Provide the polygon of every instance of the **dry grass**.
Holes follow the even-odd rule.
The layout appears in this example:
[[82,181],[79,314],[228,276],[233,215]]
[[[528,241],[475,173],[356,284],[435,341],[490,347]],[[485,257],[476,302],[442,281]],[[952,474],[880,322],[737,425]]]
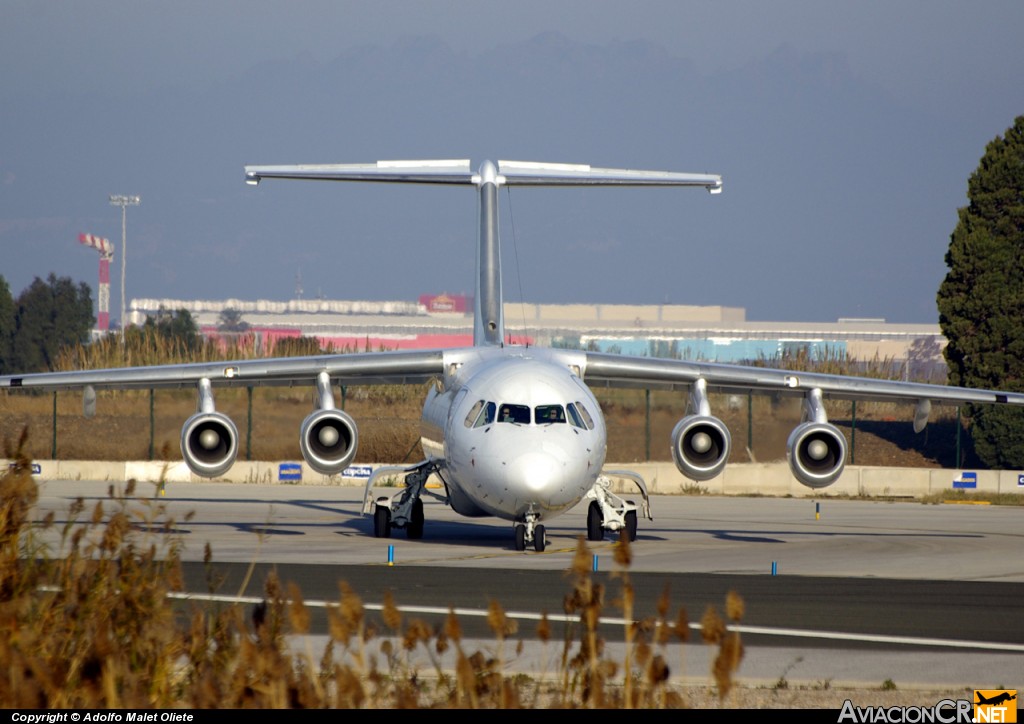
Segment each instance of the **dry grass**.
[[[390,597],[386,598],[380,624],[372,622],[360,598],[341,580],[338,601],[328,609],[327,642],[320,656],[294,653],[289,641],[310,631],[310,617],[298,588],[269,574],[264,583],[265,601],[248,616],[239,605],[174,607],[167,594],[182,590],[179,550],[173,523],[158,500],[137,498],[132,480],[90,510],[79,499],[61,530],[59,551],[41,546],[29,517],[39,491],[31,478],[24,433],[15,449],[4,451],[15,463],[0,479],[0,623],[7,635],[0,640],[0,708],[28,708],[672,708],[688,706],[686,696],[671,686],[667,644],[689,638],[689,623],[684,609],[673,610],[666,591],[653,618],[627,625],[625,655],[621,661],[608,658],[597,623],[613,608],[632,621],[631,550],[625,537],[616,546],[614,580],[620,584],[615,600],[590,574],[592,555],[580,537],[563,610],[579,620],[579,637],[556,642],[550,622],[545,618],[530,636],[561,649],[557,671],[542,680],[507,672],[524,639],[497,601],[487,617],[493,635],[508,656],[472,650],[462,638],[459,620],[453,612],[436,630],[419,618],[405,618]],[[720,702],[728,695],[744,651],[738,635],[726,623],[741,621],[744,603],[737,593],[729,593],[722,615],[710,607],[702,618],[702,639],[718,651],[711,674]],[[415,651],[426,653],[430,664],[422,668],[413,663]],[[456,663],[447,669],[439,663],[446,652]],[[55,526],[52,514],[41,526]]]

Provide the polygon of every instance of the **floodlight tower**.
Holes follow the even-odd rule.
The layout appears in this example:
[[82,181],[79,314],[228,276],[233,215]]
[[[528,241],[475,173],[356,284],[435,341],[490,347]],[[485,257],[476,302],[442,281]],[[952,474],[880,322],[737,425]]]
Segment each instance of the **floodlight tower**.
[[136,206],[140,204],[140,197],[136,195],[110,195],[109,199],[111,205],[121,206],[122,212],[122,251],[121,274],[121,300],[120,321],[122,336],[123,339],[126,326],[125,282],[126,276],[126,210],[127,206]]
[[95,249],[100,253],[99,270],[98,305],[97,329],[102,332],[109,331],[109,307],[110,285],[109,269],[113,254],[113,244],[107,239],[88,234],[82,233],[79,237],[79,242],[84,245]]

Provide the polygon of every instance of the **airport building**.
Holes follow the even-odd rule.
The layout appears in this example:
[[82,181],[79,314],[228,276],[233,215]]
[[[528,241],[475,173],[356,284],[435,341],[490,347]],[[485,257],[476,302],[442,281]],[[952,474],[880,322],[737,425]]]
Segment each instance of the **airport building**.
[[[883,319],[846,318],[829,323],[747,321],[744,308],[716,306],[506,303],[504,310],[506,333],[514,342],[661,357],[724,362],[748,362],[802,353],[814,358],[850,358],[865,362],[884,361],[903,367],[908,376],[945,375],[941,352],[946,342],[937,324],[892,324]],[[137,325],[162,311],[188,310],[205,336],[223,336],[226,315],[240,322],[256,345],[270,353],[281,338],[315,337],[323,349],[345,350],[422,349],[471,345],[473,297],[461,294],[422,295],[417,301],[351,301],[304,299],[286,301],[225,299],[216,300],[132,299],[129,320]]]

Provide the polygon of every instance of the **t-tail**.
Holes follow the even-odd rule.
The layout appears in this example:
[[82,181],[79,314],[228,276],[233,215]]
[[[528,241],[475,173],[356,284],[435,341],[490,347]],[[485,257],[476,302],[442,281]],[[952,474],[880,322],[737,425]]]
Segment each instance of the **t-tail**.
[[723,188],[720,175],[598,168],[582,165],[504,161],[484,161],[473,174],[470,160],[427,160],[423,161],[380,161],[374,164],[339,164],[271,166],[245,166],[246,182],[255,186],[263,178],[474,185],[479,191],[479,224],[474,305],[474,346],[501,346],[504,341],[504,328],[498,202],[498,190],[503,185],[544,186],[697,186],[719,194]]

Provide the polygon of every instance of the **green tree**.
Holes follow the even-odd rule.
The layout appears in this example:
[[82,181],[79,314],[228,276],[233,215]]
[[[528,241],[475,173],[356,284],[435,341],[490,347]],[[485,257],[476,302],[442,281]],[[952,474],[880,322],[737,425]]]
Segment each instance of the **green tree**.
[[90,287],[84,283],[77,285],[68,277],[57,277],[51,273],[45,282],[38,277],[18,297],[15,307],[15,327],[12,339],[11,372],[27,372],[53,370],[59,351],[64,345],[87,343],[95,320]]
[[12,345],[15,326],[15,305],[7,281],[0,274],[0,375],[15,371],[12,366]]
[[[951,384],[1024,392],[1024,116],[1019,116],[1005,134],[989,143],[978,167],[968,181],[968,206],[958,209],[959,221],[952,235],[946,261],[949,270],[937,293],[941,328],[948,341],[945,353]],[[972,437],[980,462],[994,468],[1024,468],[1024,410],[1000,405],[977,405],[968,410],[972,423]]]
[[241,311],[237,309],[229,307],[221,311],[218,318],[218,330],[222,332],[234,332],[238,333],[248,331],[250,324],[243,320]]
[[158,311],[156,317],[147,316],[144,328],[155,332],[156,336],[172,343],[180,345],[184,350],[193,351],[202,346],[202,339],[197,324],[189,311],[185,309],[179,309],[173,312],[162,307]]

